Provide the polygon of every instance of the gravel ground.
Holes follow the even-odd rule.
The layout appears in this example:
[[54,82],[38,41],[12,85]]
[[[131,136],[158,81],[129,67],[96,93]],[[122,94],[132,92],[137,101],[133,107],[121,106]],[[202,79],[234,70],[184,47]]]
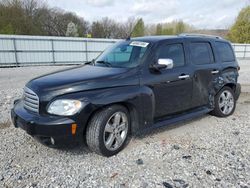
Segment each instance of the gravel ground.
[[[66,67],[26,67],[18,68],[0,69],[0,172],[0,187],[121,187],[234,187],[245,188],[250,187],[250,93],[243,93],[238,101],[235,114],[225,119],[215,117],[207,115],[197,119],[176,125],[156,130],[152,133],[138,138],[132,138],[128,146],[121,152],[117,155],[109,158],[102,157],[91,152],[84,146],[72,148],[56,149],[47,148],[37,142],[23,131],[19,129],[15,129],[9,121],[9,113],[13,100],[22,95],[22,88],[27,81],[35,76],[56,70],[62,69]],[[245,63],[241,68],[240,82],[244,85],[243,91],[250,82],[250,71],[249,66]]]

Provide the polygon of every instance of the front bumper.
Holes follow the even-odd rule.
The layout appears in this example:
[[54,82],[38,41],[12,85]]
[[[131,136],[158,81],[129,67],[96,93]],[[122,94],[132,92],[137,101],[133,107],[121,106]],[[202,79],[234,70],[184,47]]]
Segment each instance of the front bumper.
[[[49,115],[44,116],[27,111],[23,106],[23,102],[20,100],[14,104],[14,108],[11,111],[11,118],[13,123],[16,128],[20,128],[26,131],[27,133],[41,142],[46,145],[62,145],[72,143],[76,143],[80,141],[81,141],[82,135],[80,135],[76,130],[76,134],[73,135],[72,132],[71,126],[76,123],[75,121],[71,119],[66,117],[54,116],[47,116]],[[54,142],[55,143],[51,142],[51,138],[53,138]]]

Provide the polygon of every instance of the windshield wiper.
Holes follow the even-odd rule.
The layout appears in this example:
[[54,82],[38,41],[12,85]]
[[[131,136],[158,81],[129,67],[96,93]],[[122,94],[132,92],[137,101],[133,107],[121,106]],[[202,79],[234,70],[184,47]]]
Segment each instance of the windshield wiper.
[[95,59],[92,59],[92,60],[85,63],[86,64],[90,65],[94,65],[95,67]]
[[96,61],[96,63],[98,63],[106,65],[107,67],[111,67],[112,65],[112,64],[106,61]]

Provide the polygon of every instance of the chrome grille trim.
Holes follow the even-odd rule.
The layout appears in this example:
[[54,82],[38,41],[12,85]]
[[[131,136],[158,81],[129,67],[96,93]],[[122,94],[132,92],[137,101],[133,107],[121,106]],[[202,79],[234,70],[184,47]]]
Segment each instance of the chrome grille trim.
[[30,111],[38,113],[39,111],[39,97],[30,89],[26,87],[24,89],[24,94],[23,98],[24,104],[24,108]]

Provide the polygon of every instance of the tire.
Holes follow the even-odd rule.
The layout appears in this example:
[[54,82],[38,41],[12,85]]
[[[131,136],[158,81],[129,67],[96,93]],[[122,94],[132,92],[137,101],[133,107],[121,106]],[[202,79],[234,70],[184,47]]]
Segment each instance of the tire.
[[86,132],[86,142],[90,150],[95,152],[100,155],[108,157],[116,154],[122,150],[128,142],[128,139],[130,131],[130,119],[128,110],[124,107],[120,105],[112,105],[101,110],[95,113],[91,119],[88,125]]
[[218,117],[226,117],[231,115],[234,113],[236,105],[236,99],[234,91],[229,87],[225,86],[227,87],[223,87],[220,91],[215,97],[215,107],[211,114]]

